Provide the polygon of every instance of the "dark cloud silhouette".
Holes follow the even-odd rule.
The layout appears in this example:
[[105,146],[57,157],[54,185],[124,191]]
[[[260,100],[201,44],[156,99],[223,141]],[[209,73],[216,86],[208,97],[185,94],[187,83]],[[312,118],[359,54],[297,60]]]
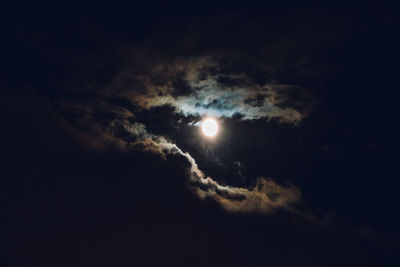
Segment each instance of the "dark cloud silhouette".
[[[144,124],[130,120],[135,116],[124,108],[101,101],[90,100],[86,105],[82,106],[63,100],[59,100],[61,108],[67,116],[71,112],[75,113],[74,121],[66,122],[65,128],[70,128],[74,133],[76,140],[90,140],[90,144],[84,141],[83,145],[88,145],[94,149],[116,149],[128,154],[132,149],[136,153],[152,153],[162,158],[173,162],[172,157],[179,157],[186,161],[185,167],[187,176],[183,182],[191,191],[201,199],[212,199],[228,211],[243,212],[270,213],[276,209],[288,208],[300,201],[300,191],[292,185],[287,187],[276,184],[272,179],[259,178],[254,188],[243,188],[220,184],[200,170],[194,158],[188,153],[183,151],[175,144],[163,137],[148,132]],[[102,114],[102,120],[97,119],[98,113]],[[110,116],[103,116],[106,112]]]
[[[302,2],[293,10],[286,2],[265,3],[264,9],[236,3],[165,3],[157,10],[150,1],[117,12],[112,4],[97,12],[90,6],[87,13],[81,5],[75,17],[67,9],[36,12],[26,6],[11,14],[9,31],[3,32],[0,95],[2,170],[0,184],[2,219],[0,250],[0,265],[21,266],[132,266],[397,266],[399,218],[393,211],[396,207],[395,159],[388,148],[392,148],[393,107],[388,96],[396,78],[396,28],[391,23],[398,18],[394,8],[381,9],[364,2],[362,6],[350,4],[319,10]],[[204,139],[198,126],[205,115],[214,116],[221,126],[215,139]]]

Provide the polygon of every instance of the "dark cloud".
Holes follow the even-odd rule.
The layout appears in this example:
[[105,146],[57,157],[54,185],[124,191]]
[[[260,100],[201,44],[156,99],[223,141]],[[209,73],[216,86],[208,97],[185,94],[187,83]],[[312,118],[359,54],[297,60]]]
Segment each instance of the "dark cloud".
[[[4,222],[1,233],[0,252],[13,265],[62,265],[205,266],[374,266],[391,266],[398,250],[398,218],[393,212],[396,207],[395,157],[391,157],[387,148],[392,146],[388,134],[393,121],[386,88],[393,88],[396,67],[385,68],[398,46],[391,36],[395,32],[390,25],[394,13],[373,8],[365,17],[358,13],[364,7],[315,10],[296,12],[285,5],[274,11],[273,3],[263,10],[240,5],[232,11],[231,4],[201,3],[191,15],[183,11],[183,3],[172,6],[168,3],[158,10],[148,6],[149,13],[143,13],[145,3],[114,14],[111,6],[103,12],[83,12],[75,18],[52,11],[47,16],[20,13],[12,20],[11,31],[5,34],[0,100],[2,124],[2,168],[0,192]],[[204,116],[212,116],[220,123],[220,130],[214,139],[204,139],[198,126]]]
[[[238,22],[234,16],[226,19],[227,28],[218,26],[208,33],[199,28],[198,34],[204,35],[200,43],[193,46],[191,56],[182,56],[187,52],[159,49],[166,40],[170,46],[187,48],[187,44],[195,37],[190,34],[185,35],[185,40],[180,40],[182,34],[170,33],[178,39],[167,39],[159,43],[161,35],[151,35],[142,43],[123,42],[117,41],[106,49],[110,65],[114,66],[112,71],[105,71],[104,79],[94,79],[104,67],[104,62],[92,61],[93,54],[87,53],[82,57],[72,49],[70,58],[62,59],[66,66],[75,65],[82,69],[85,79],[80,78],[78,72],[73,72],[75,77],[61,86],[59,82],[48,80],[49,84],[38,89],[47,93],[48,88],[54,87],[56,92],[51,94],[56,108],[65,122],[64,127],[81,142],[93,148],[100,148],[128,150],[133,149],[137,152],[143,151],[158,154],[165,159],[173,155],[185,158],[190,164],[191,173],[187,179],[189,187],[193,186],[193,191],[202,198],[213,199],[229,210],[248,211],[268,213],[276,208],[286,207],[300,200],[300,192],[294,186],[284,187],[264,178],[269,173],[261,173],[253,177],[254,183],[237,187],[218,183],[222,178],[210,178],[201,171],[193,157],[177,146],[176,141],[171,139],[171,125],[186,124],[193,133],[202,116],[209,115],[219,118],[231,118],[238,120],[272,119],[282,123],[297,124],[310,114],[315,103],[313,95],[308,88],[280,82],[275,70],[279,67],[274,60],[265,61],[265,58],[246,53],[247,59],[237,53],[248,50],[248,43],[242,42],[239,46],[233,41],[249,38],[246,30],[235,31]],[[216,43],[221,32],[225,33],[228,29],[228,40],[232,38],[232,45],[228,45],[229,49],[221,51]],[[221,166],[226,166],[206,144],[198,146]],[[187,26],[183,31],[198,27],[197,22]],[[205,37],[211,41],[213,46],[208,46],[203,43]],[[59,56],[57,52],[49,56],[52,60]],[[146,118],[146,114],[156,113],[155,117]],[[244,181],[244,175],[234,174]],[[239,28],[252,27],[246,23]],[[113,58],[117,58],[121,61],[116,63]],[[264,52],[272,46],[263,48]],[[223,176],[230,176],[229,171]]]
[[[263,19],[255,17],[250,19],[238,16],[229,16],[222,18],[206,21],[193,21],[178,31],[173,31],[166,25],[155,31],[142,42],[135,42],[117,39],[113,42],[108,41],[101,45],[102,39],[107,35],[89,27],[82,36],[82,42],[94,47],[83,53],[73,45],[68,50],[69,56],[65,57],[57,50],[57,46],[62,44],[62,36],[56,43],[52,52],[48,52],[40,59],[50,65],[59,61],[59,69],[50,69],[45,72],[52,72],[50,77],[43,77],[44,82],[40,85],[41,89],[50,88],[48,93],[67,93],[81,96],[86,94],[118,99],[122,99],[129,105],[146,109],[167,104],[171,105],[188,115],[208,115],[231,117],[237,113],[243,114],[243,119],[256,119],[260,118],[275,119],[288,123],[297,123],[309,115],[316,101],[312,93],[318,84],[309,85],[304,81],[312,81],[314,77],[309,77],[305,74],[298,74],[299,70],[310,68],[312,58],[311,47],[317,45],[322,46],[320,35],[335,36],[335,33],[325,33],[315,25],[311,25],[316,29],[310,37],[310,22],[305,20],[301,22],[298,31],[303,33],[304,45],[295,48],[300,51],[289,52],[294,48],[289,43],[294,37],[290,34],[281,36],[277,35],[266,36],[264,32],[273,31],[273,27]],[[27,44],[42,53],[43,46],[40,39]],[[43,32],[43,43],[51,33]],[[193,36],[194,31],[201,36]],[[163,47],[166,43],[172,47]],[[99,43],[93,43],[94,38]],[[322,66],[314,69],[324,69]]]
[[[227,185],[221,185],[212,178],[207,176],[199,168],[194,158],[188,153],[183,151],[176,145],[162,136],[156,135],[148,132],[145,125],[142,123],[132,121],[133,114],[123,108],[118,108],[114,105],[101,101],[96,101],[92,100],[83,106],[64,100],[58,100],[62,108],[62,112],[67,113],[79,111],[81,116],[70,123],[66,122],[64,127],[73,129],[76,140],[90,140],[90,143],[84,142],[83,145],[88,145],[93,148],[98,149],[103,147],[103,149],[119,150],[123,153],[129,153],[132,149],[136,153],[152,153],[159,156],[164,160],[173,161],[173,157],[183,158],[186,162],[185,167],[187,176],[183,182],[196,195],[201,199],[211,199],[217,202],[228,211],[245,212],[270,213],[276,209],[287,208],[298,202],[301,199],[299,190],[293,186],[286,187],[276,184],[272,179],[259,178],[253,189],[236,187]],[[100,113],[103,120],[98,119],[96,113]],[[103,116],[106,111],[110,116]],[[104,111],[99,110],[104,107]]]

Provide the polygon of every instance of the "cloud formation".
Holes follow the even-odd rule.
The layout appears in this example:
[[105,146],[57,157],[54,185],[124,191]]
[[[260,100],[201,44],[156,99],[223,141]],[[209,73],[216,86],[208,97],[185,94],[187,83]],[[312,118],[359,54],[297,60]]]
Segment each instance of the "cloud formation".
[[143,134],[145,130],[144,125],[139,123],[135,123],[127,126],[127,131],[134,133],[140,133],[139,139],[130,145],[136,149],[140,147],[141,150],[148,151],[161,155],[163,159],[167,159],[167,155],[175,155],[182,156],[190,163],[188,179],[186,183],[195,194],[202,199],[211,199],[219,203],[225,209],[229,211],[240,212],[246,212],[269,213],[279,208],[286,208],[299,201],[301,197],[300,191],[295,187],[290,185],[286,187],[279,185],[270,179],[259,178],[255,187],[251,189],[221,185],[212,178],[207,176],[200,170],[193,157],[188,153],[183,151],[175,144],[168,141],[163,137],[158,136],[147,133]]
[[245,188],[219,184],[215,179],[206,175],[198,166],[194,158],[187,152],[182,151],[178,146],[162,136],[156,135],[148,132],[145,125],[141,123],[133,121],[133,114],[127,112],[123,112],[116,107],[111,108],[110,104],[106,104],[102,101],[93,101],[91,105],[105,107],[113,114],[113,118],[108,123],[99,121],[94,114],[93,109],[87,105],[83,106],[63,100],[61,101],[63,108],[67,108],[69,113],[74,106],[76,112],[80,112],[80,118],[73,121],[65,121],[68,128],[73,129],[76,139],[95,149],[109,149],[122,151],[124,153],[149,153],[157,156],[164,161],[169,161],[172,165],[177,159],[184,163],[176,167],[184,169],[186,174],[185,181],[181,181],[190,191],[201,199],[214,201],[228,211],[235,212],[251,212],[268,214],[277,209],[288,208],[300,201],[301,197],[300,191],[292,185],[284,186],[278,184],[271,179],[267,179],[263,177],[258,178],[256,185],[251,188]]
[[211,57],[198,57],[189,59],[177,59],[171,62],[159,62],[153,66],[144,68],[147,71],[126,70],[115,76],[111,83],[104,86],[103,92],[116,92],[115,88],[120,88],[118,95],[128,99],[136,106],[145,109],[159,106],[168,105],[175,107],[177,111],[187,115],[202,116],[206,115],[218,117],[239,117],[244,120],[249,120],[265,118],[270,119],[276,119],[281,122],[296,124],[310,113],[315,101],[311,94],[305,89],[299,86],[281,83],[272,79],[265,82],[257,81],[244,71],[230,70],[228,66]]
[[[66,59],[74,61],[73,66],[82,66],[81,70],[76,71],[76,82],[73,78],[64,83],[58,81],[52,85],[58,90],[52,94],[68,129],[85,144],[97,149],[114,149],[127,152],[152,153],[167,161],[176,158],[182,159],[188,164],[183,167],[188,169],[186,184],[198,196],[203,199],[212,199],[230,211],[247,211],[267,213],[277,208],[290,206],[300,200],[300,193],[295,187],[278,185],[273,180],[262,177],[250,188],[235,187],[221,184],[226,179],[214,174],[209,177],[200,169],[192,156],[195,155],[199,164],[206,170],[210,171],[196,152],[191,150],[191,155],[185,152],[185,143],[168,139],[174,136],[164,132],[159,128],[168,128],[162,118],[140,119],[142,115],[161,108],[171,109],[173,114],[179,117],[177,125],[172,125],[179,131],[183,124],[187,129],[195,126],[202,116],[211,116],[245,121],[258,120],[272,120],[282,123],[296,125],[309,115],[313,110],[316,100],[308,87],[316,84],[307,82],[314,78],[301,72],[308,64],[310,46],[298,47],[287,46],[289,36],[277,36],[276,40],[263,34],[269,31],[272,24],[268,23],[259,25],[257,40],[250,39],[246,27],[242,28],[236,26],[246,26],[231,17],[227,26],[214,22],[216,27],[205,27],[200,30],[202,37],[200,43],[190,34],[175,34],[147,36],[143,42],[133,43],[127,40],[122,46],[117,40],[108,50],[109,56],[103,57],[95,54],[94,58],[103,58],[102,62],[95,61],[90,65],[90,58],[83,58],[79,55]],[[303,35],[305,44],[315,43],[313,36]],[[228,38],[222,42],[217,38],[222,32],[228,34]],[[197,25],[189,25],[187,29],[191,32],[191,28]],[[158,112],[156,116],[163,117],[162,113]],[[164,47],[164,43],[169,43],[169,47]],[[295,57],[287,57],[288,52]],[[254,177],[260,176],[257,172]]]

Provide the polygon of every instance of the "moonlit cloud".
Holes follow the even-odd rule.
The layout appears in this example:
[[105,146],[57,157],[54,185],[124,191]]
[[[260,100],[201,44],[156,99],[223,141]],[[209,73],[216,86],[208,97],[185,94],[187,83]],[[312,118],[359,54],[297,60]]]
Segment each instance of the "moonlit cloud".
[[[288,208],[300,201],[301,197],[300,191],[295,187],[290,185],[286,186],[279,185],[271,179],[267,179],[262,177],[258,178],[256,185],[251,188],[237,187],[219,184],[215,179],[206,175],[199,167],[195,160],[189,153],[184,151],[165,137],[148,132],[144,123],[135,122],[129,120],[134,116],[126,113],[115,107],[111,110],[109,105],[103,103],[94,101],[96,107],[102,107],[114,114],[114,118],[107,123],[97,120],[92,107],[86,105],[84,110],[79,104],[73,104],[69,101],[62,101],[64,108],[71,110],[73,106],[81,114],[82,118],[73,122],[65,122],[69,128],[72,128],[76,139],[91,147],[93,149],[106,149],[119,150],[124,153],[150,153],[159,156],[161,160],[167,161],[171,161],[170,164],[174,164],[171,159],[176,158],[180,158],[187,163],[178,168],[186,168],[186,180],[182,181],[189,190],[201,199],[205,199],[214,201],[227,211],[236,212],[251,212],[268,214],[277,209]],[[90,126],[84,129],[83,125]]]
[[312,112],[315,102],[314,98],[308,89],[290,82],[281,80],[276,73],[276,61],[266,62],[257,58],[251,58],[249,62],[241,64],[230,52],[207,51],[198,55],[182,57],[170,53],[164,54],[155,52],[152,48],[142,48],[135,46],[123,52],[123,59],[113,73],[106,79],[88,84],[78,101],[61,96],[57,103],[69,129],[79,140],[95,149],[116,149],[129,153],[152,153],[167,161],[177,157],[183,159],[189,165],[185,185],[201,199],[212,199],[228,211],[269,213],[278,208],[285,208],[300,201],[301,195],[298,189],[293,186],[283,186],[276,183],[271,179],[260,177],[254,186],[247,188],[220,184],[218,177],[210,177],[199,168],[194,157],[178,146],[176,141],[169,139],[167,134],[156,133],[155,126],[146,120],[136,120],[137,116],[153,109],[168,107],[184,121],[188,127],[198,126],[199,117],[210,116],[217,118],[233,118],[246,121],[263,119],[296,125]]
[[[148,67],[142,72],[126,70],[117,75],[112,82],[104,87],[103,92],[116,92],[115,88],[121,88],[118,93],[120,96],[128,99],[137,106],[144,109],[166,105],[174,106],[177,111],[187,115],[202,116],[207,115],[217,117],[232,117],[239,114],[242,120],[265,119],[276,119],[281,122],[296,124],[309,114],[314,103],[312,95],[306,90],[298,86],[280,83],[273,79],[262,84],[253,80],[246,72],[226,71],[216,60],[209,57],[199,57],[185,60],[181,59],[166,63],[161,62],[152,67]],[[293,93],[297,94],[292,100]]]
[[[193,157],[188,153],[183,151],[176,145],[166,140],[165,138],[149,134],[147,138],[139,140],[137,143],[131,144],[135,146],[138,144],[143,145],[143,149],[146,149],[158,153],[165,159],[167,154],[183,156],[190,164],[190,174],[186,182],[188,187],[201,199],[211,199],[219,203],[226,210],[234,212],[252,212],[268,214],[279,208],[287,208],[297,203],[301,197],[300,191],[295,186],[283,186],[279,185],[270,179],[263,178],[259,178],[255,187],[250,189],[245,188],[221,185],[210,177],[207,177],[199,168]],[[133,124],[131,128],[142,128],[142,125]]]

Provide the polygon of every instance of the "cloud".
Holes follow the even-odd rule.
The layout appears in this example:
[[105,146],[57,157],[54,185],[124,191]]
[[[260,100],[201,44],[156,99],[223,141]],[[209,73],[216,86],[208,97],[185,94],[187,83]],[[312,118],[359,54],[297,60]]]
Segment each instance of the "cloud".
[[[189,174],[187,178],[186,185],[201,199],[206,199],[215,201],[221,205],[224,209],[234,212],[251,212],[268,214],[279,208],[287,208],[299,202],[301,198],[301,193],[297,188],[291,185],[287,186],[283,186],[278,184],[271,179],[260,177],[253,189],[221,185],[212,178],[207,176],[199,168],[194,158],[188,153],[181,150],[177,145],[167,141],[164,137],[148,134],[147,136],[130,145],[136,149],[140,146],[140,150],[153,152],[161,155],[163,159],[167,159],[167,155],[174,155],[183,156],[189,164]],[[136,123],[130,126],[134,129],[138,128],[143,130],[143,125]]]
[[287,123],[298,123],[311,112],[314,102],[312,95],[305,88],[288,84],[282,84],[272,79],[264,83],[257,81],[244,71],[231,70],[213,57],[198,57],[165,62],[159,62],[152,67],[146,66],[145,71],[127,70],[120,73],[114,78],[112,82],[103,88],[103,92],[116,92],[115,88],[123,88],[117,92],[120,97],[127,98],[138,107],[145,109],[159,106],[168,105],[175,107],[177,111],[187,115],[201,116],[208,115],[218,117],[232,117],[240,115],[242,120],[250,120],[263,118],[272,119]]
[[[226,210],[232,212],[247,212],[269,214],[277,209],[288,208],[300,201],[301,197],[300,191],[292,185],[284,186],[278,184],[271,179],[267,179],[263,177],[258,178],[256,185],[251,188],[237,187],[219,184],[215,179],[206,175],[198,166],[194,158],[187,152],[185,152],[175,144],[164,137],[148,132],[145,124],[130,120],[133,115],[128,115],[117,108],[110,109],[110,106],[105,104],[101,101],[91,101],[91,106],[102,107],[114,114],[107,124],[93,116],[93,108],[86,104],[85,108],[78,104],[73,104],[68,101],[59,101],[65,109],[67,106],[69,111],[74,107],[74,112],[79,111],[82,118],[77,120],[68,122],[65,119],[68,128],[72,128],[76,139],[92,149],[109,149],[119,151],[128,155],[131,153],[145,153],[157,156],[162,160],[170,164],[175,164],[180,163],[175,167],[183,169],[186,174],[182,183],[188,189],[195,195],[203,200],[210,200],[217,203]],[[85,129],[83,125],[90,127]]]
[[[312,113],[316,100],[307,85],[312,78],[300,76],[296,73],[308,64],[309,46],[293,46],[287,36],[277,35],[274,40],[264,34],[272,29],[270,22],[253,28],[258,34],[248,35],[247,26],[252,29],[251,25],[237,25],[234,18],[226,25],[215,23],[216,27],[206,27],[199,29],[202,37],[200,42],[194,42],[195,38],[191,34],[181,35],[172,33],[167,41],[163,42],[164,34],[145,37],[145,41],[134,43],[127,41],[122,45],[116,41],[107,53],[108,57],[98,54],[92,58],[101,59],[101,63],[78,55],[71,56],[85,71],[76,70],[77,76],[65,83],[49,82],[57,89],[52,95],[60,112],[65,127],[84,145],[97,149],[110,149],[127,152],[152,153],[167,161],[177,157],[188,163],[187,187],[202,199],[211,199],[219,203],[228,210],[237,211],[269,212],[279,207],[286,207],[299,201],[300,193],[295,187],[278,185],[273,180],[261,177],[252,188],[234,187],[217,183],[223,179],[209,177],[200,170],[194,158],[184,150],[186,141],[182,142],[167,139],[168,133],[157,131],[168,123],[163,121],[163,114],[157,113],[158,118],[139,118],[148,111],[168,107],[179,119],[179,123],[172,126],[177,129],[183,125],[191,127],[203,116],[207,115],[248,121],[262,119],[277,121],[281,123],[297,124]],[[108,63],[107,58],[111,58],[112,71],[101,71]],[[314,42],[313,38],[303,35],[307,45]],[[227,34],[227,40],[217,40],[222,32]],[[187,29],[190,33],[194,25],[189,25]],[[257,40],[251,40],[249,36],[257,36]],[[203,166],[202,157],[196,158]],[[288,57],[288,51],[292,56]]]

